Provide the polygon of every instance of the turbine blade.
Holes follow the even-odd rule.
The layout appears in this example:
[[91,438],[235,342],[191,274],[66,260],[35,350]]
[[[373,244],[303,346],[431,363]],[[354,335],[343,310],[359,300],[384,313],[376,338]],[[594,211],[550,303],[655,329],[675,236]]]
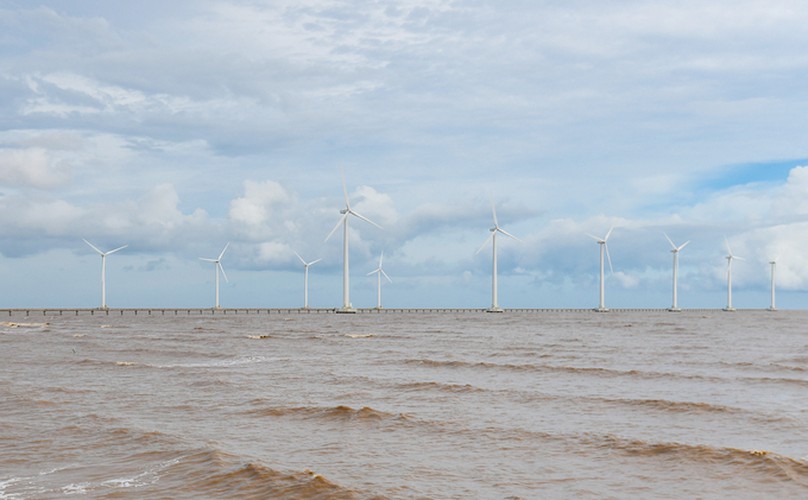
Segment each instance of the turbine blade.
[[380,271],[384,277],[388,280],[388,282],[392,283],[392,279],[390,278],[384,270],[380,269]]
[[382,251],[380,255],[379,264],[379,269],[383,268],[382,267],[384,252]]
[[365,275],[368,276],[369,276],[374,274],[380,271],[377,269],[375,270],[370,272]]
[[298,258],[304,266],[308,266],[310,264],[307,264],[305,260],[295,251],[293,250],[294,253]]
[[199,259],[208,262],[215,263],[219,262],[217,260],[208,258],[202,258],[200,257]]
[[117,248],[113,250],[106,252],[106,255],[112,254],[121,250],[127,247],[128,247],[128,245],[124,245],[122,246]]
[[345,175],[344,167],[341,167],[341,174],[344,197],[346,207],[350,209],[349,199],[348,194]]
[[602,241],[602,239],[596,236],[589,233],[584,233],[588,236],[598,242]]
[[221,271],[224,278],[226,282],[230,282],[229,281],[223,267],[220,262],[217,261],[216,264]]
[[101,255],[104,255],[104,253],[95,246],[85,239],[83,239],[83,241],[98,253]]
[[609,251],[608,246],[604,241],[604,245],[606,254],[610,269],[611,274],[614,275],[614,273]]
[[494,224],[495,227],[499,227],[496,212],[495,204],[492,197],[491,206],[492,204],[492,212]]
[[229,246],[230,242],[228,242],[223,249],[220,254],[217,260],[219,260],[220,261],[225,253]]
[[664,235],[667,240],[670,244],[673,250],[678,250],[675,244],[674,243],[667,234],[663,232]]
[[346,214],[351,214],[362,220],[367,222],[380,229],[384,229],[376,223],[362,215],[356,212],[351,209],[350,208]]
[[496,227],[496,230],[501,233],[519,242],[521,242],[523,241],[503,229]]
[[608,240],[614,229],[614,227],[611,227],[603,239],[604,242],[608,241]]
[[729,255],[732,256],[733,256],[729,243],[726,237],[725,238],[725,244]]
[[478,254],[486,247],[493,237],[494,232],[490,232],[489,236],[475,253],[475,255]]
[[318,258],[320,259],[317,259],[308,263],[307,266],[311,266],[321,261],[322,259],[323,258]]
[[346,213],[342,215],[338,222],[334,227],[329,233],[325,239],[324,241],[328,241],[330,238],[336,231],[340,226],[340,225],[344,223],[348,215],[347,212]]
[[678,251],[680,251],[686,246],[690,243],[690,240],[687,241],[677,248],[675,249]]

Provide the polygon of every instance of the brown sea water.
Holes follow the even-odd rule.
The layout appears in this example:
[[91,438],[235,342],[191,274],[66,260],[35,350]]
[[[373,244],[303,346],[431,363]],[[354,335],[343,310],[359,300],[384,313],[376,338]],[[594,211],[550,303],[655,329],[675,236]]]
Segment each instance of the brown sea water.
[[531,313],[435,313],[148,316],[15,316],[0,324],[0,499],[82,496],[93,498],[626,498],[808,497],[808,313],[789,311],[612,312],[607,314],[566,311]]

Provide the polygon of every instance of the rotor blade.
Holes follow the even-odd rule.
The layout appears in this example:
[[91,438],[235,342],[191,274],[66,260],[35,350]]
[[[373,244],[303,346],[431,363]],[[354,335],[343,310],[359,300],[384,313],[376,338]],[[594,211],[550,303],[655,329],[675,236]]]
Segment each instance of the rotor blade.
[[128,245],[124,245],[113,250],[106,252],[106,255],[108,255],[119,251],[127,247],[128,247]]
[[341,172],[342,184],[344,196],[346,207],[350,209],[349,199],[348,194],[345,176],[345,172],[343,167],[341,167]]
[[677,247],[667,234],[663,232],[663,234],[667,240],[670,244],[672,248],[672,249],[677,250]]
[[322,260],[322,258],[319,258],[306,264],[307,266],[311,266]]
[[521,242],[523,241],[503,229],[496,227],[496,231],[497,231],[519,242]]
[[295,251],[293,250],[294,253],[298,258],[304,266],[308,266],[310,264],[307,264],[305,260]]
[[686,246],[690,243],[690,240],[687,241],[677,248],[675,249],[678,251],[680,251]]
[[745,261],[747,259],[737,256],[733,256],[733,259],[736,259],[741,261]]
[[382,251],[380,255],[379,264],[379,269],[383,268],[382,267],[384,252]]
[[225,253],[229,246],[230,242],[228,242],[223,249],[220,254],[217,260],[219,260],[220,261]]
[[104,255],[104,253],[88,241],[85,239],[83,239],[83,241],[98,253],[101,255]]
[[392,283],[392,280],[383,269],[380,269],[380,271],[384,277],[388,280],[388,282]]
[[604,242],[608,241],[608,240],[614,229],[614,227],[611,227],[603,239]]
[[493,238],[494,232],[490,232],[489,236],[488,237],[481,246],[475,253],[475,255],[480,253],[488,244],[491,239]]
[[215,263],[219,262],[217,260],[208,258],[202,258],[200,257],[199,259],[208,262]]
[[347,211],[346,213],[342,215],[338,222],[334,227],[329,233],[327,236],[324,241],[328,241],[333,234],[334,234],[341,224],[343,224],[348,216],[348,215]]
[[604,241],[604,245],[606,254],[610,269],[611,274],[614,275],[614,273],[612,263],[610,256],[609,249],[608,251],[608,246]]
[[230,282],[229,281],[223,267],[220,262],[217,261],[216,264],[221,271],[224,278],[226,282]]
[[380,229],[384,229],[376,223],[356,212],[351,209],[349,209],[347,213],[351,214],[371,224]]
[[375,274],[380,272],[380,269],[378,268],[366,274],[368,276]]
[[734,257],[731,250],[729,243],[726,237],[725,238],[725,244],[729,255]]
[[584,233],[588,236],[596,241],[600,243],[602,240],[602,238],[596,236],[589,233]]
[[496,212],[495,204],[493,200],[493,198],[491,202],[492,208],[492,212],[494,224],[495,227],[499,227]]

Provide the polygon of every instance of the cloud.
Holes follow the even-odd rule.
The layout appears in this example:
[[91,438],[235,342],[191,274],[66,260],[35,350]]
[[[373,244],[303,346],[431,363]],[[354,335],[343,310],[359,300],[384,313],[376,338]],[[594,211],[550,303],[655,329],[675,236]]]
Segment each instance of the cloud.
[[27,149],[0,149],[0,184],[18,187],[31,187],[41,189],[51,189],[63,184],[70,178],[67,170],[56,163],[51,157],[46,150],[39,148],[29,148]]

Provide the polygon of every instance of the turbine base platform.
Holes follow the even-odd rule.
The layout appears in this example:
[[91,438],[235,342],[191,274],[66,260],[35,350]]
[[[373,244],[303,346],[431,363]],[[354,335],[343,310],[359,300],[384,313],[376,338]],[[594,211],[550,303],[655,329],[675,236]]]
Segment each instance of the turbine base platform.
[[681,308],[677,307],[672,307],[667,309],[669,310],[667,311],[672,312],[681,312],[682,310]]
[[726,307],[721,310],[728,312],[734,312],[737,310],[733,307]]
[[609,312],[609,309],[604,307],[599,307],[592,309],[596,312],[602,313]]
[[351,307],[344,307],[342,308],[336,309],[335,313],[342,314],[353,314],[357,313],[357,310]]
[[493,306],[485,310],[488,313],[503,313],[504,311],[504,309],[503,309],[498,306]]
[[772,311],[775,312],[779,310],[775,307],[771,307],[767,308],[768,311]]

